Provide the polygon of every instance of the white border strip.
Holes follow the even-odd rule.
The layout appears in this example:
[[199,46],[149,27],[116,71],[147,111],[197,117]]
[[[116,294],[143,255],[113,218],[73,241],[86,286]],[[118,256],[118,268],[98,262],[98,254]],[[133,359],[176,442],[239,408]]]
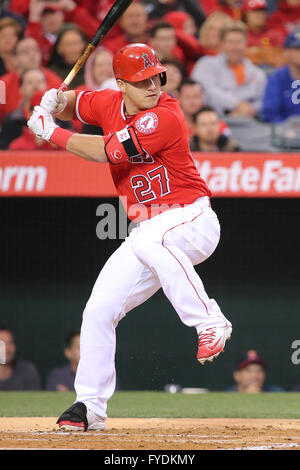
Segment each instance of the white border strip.
[[81,118],[79,111],[79,101],[83,93],[85,93],[85,91],[81,91],[77,97],[76,102],[76,106],[75,110],[77,118],[84,124],[88,124],[86,125],[90,124],[86,122]]
[[124,98],[121,103],[121,115],[124,121],[126,121],[125,112],[125,107]]

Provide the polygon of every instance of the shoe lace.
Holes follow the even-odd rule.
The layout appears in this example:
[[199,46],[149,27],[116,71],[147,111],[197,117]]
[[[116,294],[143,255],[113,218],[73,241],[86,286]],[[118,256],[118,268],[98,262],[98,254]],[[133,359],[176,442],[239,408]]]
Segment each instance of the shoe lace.
[[215,328],[208,328],[203,332],[199,333],[198,338],[198,345],[201,346],[211,343],[215,338],[216,332]]

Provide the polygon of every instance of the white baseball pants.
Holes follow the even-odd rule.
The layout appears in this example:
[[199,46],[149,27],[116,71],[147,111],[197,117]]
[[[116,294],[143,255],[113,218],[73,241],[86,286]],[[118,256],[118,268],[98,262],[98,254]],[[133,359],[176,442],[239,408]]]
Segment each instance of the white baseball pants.
[[116,335],[115,330],[119,322],[128,312],[148,299],[161,287],[184,324],[191,327],[195,327],[198,333],[205,328],[213,326],[224,326],[227,322],[215,300],[209,298],[200,279],[193,266],[203,262],[214,252],[220,237],[220,227],[216,214],[210,207],[209,198],[203,197],[182,208],[172,209],[140,223],[106,262],[97,279],[83,313],[80,343],[80,359],[75,381],[76,401],[84,402],[88,408],[106,419],[107,402],[114,392],[116,379],[115,362]]

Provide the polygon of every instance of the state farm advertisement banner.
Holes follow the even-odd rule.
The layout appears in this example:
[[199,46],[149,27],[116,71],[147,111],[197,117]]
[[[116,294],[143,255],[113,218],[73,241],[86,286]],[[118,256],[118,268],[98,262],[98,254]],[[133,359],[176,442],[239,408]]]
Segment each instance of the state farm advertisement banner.
[[35,152],[19,151],[12,152],[4,151],[0,153],[0,196],[102,196],[117,196],[110,173],[109,164],[102,164],[86,161],[67,152],[53,151]]
[[[66,152],[54,151],[40,152],[14,151],[2,151],[0,155],[0,196],[63,196],[102,197],[117,196],[112,180],[108,164],[100,164],[87,162]],[[231,153],[210,154],[206,153],[193,153],[195,162],[200,174],[206,181],[215,197],[300,197],[300,154],[294,153],[290,154],[284,153],[273,154]]]
[[201,176],[205,179],[213,194],[220,197],[300,197],[300,154],[257,154],[243,153],[219,154],[212,156],[204,155],[200,153],[194,155],[197,167]]

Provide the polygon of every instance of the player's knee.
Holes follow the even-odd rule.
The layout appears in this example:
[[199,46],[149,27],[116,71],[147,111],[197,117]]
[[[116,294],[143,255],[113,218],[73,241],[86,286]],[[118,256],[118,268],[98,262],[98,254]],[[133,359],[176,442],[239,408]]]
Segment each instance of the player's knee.
[[87,319],[94,322],[98,325],[108,326],[117,324],[119,313],[119,307],[118,303],[114,299],[114,298],[103,293],[98,295],[96,299],[91,298],[87,303],[83,313],[83,318]]

